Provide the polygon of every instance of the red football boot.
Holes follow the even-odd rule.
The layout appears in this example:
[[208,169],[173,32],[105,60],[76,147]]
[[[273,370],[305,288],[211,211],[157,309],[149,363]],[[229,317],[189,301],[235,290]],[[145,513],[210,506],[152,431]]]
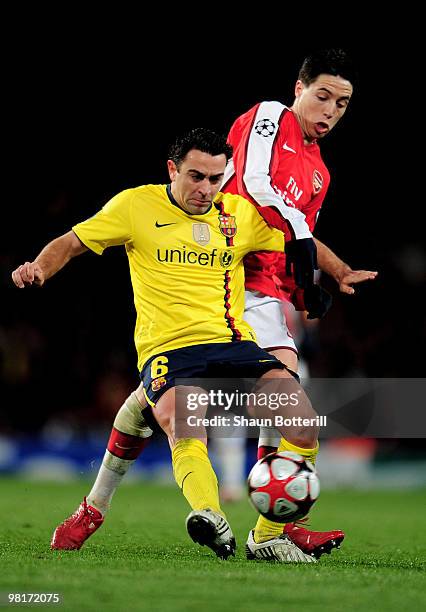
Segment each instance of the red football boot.
[[325,553],[330,554],[334,548],[339,548],[345,536],[344,532],[340,530],[328,531],[326,532],[312,531],[300,526],[298,521],[295,523],[287,523],[284,527],[283,533],[287,535],[304,553],[312,556],[318,559]]
[[87,505],[86,496],[83,501],[75,512],[55,529],[51,542],[51,549],[64,550],[79,550],[83,544],[102,524],[104,519],[100,511],[91,506]]

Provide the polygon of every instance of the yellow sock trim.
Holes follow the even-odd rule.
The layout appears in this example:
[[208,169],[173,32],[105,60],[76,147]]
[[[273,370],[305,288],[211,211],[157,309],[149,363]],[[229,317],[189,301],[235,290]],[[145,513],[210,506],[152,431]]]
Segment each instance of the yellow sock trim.
[[[271,521],[262,516],[259,516],[254,532],[254,538],[256,543],[260,543],[279,536],[283,531],[285,524]],[[295,452],[309,460],[314,464],[319,450],[319,443],[317,442],[316,446],[312,449],[299,447],[282,438],[277,452],[288,451]]]
[[172,451],[172,460],[174,476],[177,483],[193,510],[198,510],[209,508],[223,514],[220,508],[217,478],[214,472],[209,459],[206,447],[199,439],[180,439],[176,444]]
[[290,451],[295,452],[307,459],[312,463],[315,464],[316,459],[319,449],[319,442],[317,442],[316,446],[310,449],[308,448],[299,447],[291,443],[284,438],[282,438],[278,449],[278,452],[286,451]]

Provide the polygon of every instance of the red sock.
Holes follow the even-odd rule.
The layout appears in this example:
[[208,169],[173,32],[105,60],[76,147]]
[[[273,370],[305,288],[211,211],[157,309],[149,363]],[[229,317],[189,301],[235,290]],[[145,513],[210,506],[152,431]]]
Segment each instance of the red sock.
[[143,438],[123,433],[113,427],[111,433],[107,446],[107,450],[112,454],[122,459],[133,460],[137,458],[148,443],[150,438]]
[[267,446],[259,446],[257,452],[257,458],[258,460],[262,459],[269,454],[277,451],[277,447]]

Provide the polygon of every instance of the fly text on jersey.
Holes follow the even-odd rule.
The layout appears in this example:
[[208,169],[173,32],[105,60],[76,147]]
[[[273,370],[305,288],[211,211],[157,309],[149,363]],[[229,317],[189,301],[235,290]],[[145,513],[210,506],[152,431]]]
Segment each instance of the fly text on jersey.
[[289,180],[284,191],[280,190],[275,184],[273,187],[278,194],[284,201],[288,206],[296,207],[294,202],[289,195],[289,192],[297,202],[303,194],[303,190],[298,187],[296,181],[291,175]]

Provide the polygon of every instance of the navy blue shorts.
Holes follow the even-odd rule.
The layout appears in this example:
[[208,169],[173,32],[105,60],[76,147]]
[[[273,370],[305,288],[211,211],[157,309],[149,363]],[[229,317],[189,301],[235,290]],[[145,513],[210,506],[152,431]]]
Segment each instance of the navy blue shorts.
[[285,369],[284,365],[275,357],[259,347],[256,343],[249,341],[205,344],[191,346],[164,352],[153,357],[146,363],[140,374],[146,396],[151,406],[156,403],[166,390],[176,385],[176,379],[201,378],[214,378],[218,379],[231,378],[250,378],[257,379],[267,372],[272,369]]

